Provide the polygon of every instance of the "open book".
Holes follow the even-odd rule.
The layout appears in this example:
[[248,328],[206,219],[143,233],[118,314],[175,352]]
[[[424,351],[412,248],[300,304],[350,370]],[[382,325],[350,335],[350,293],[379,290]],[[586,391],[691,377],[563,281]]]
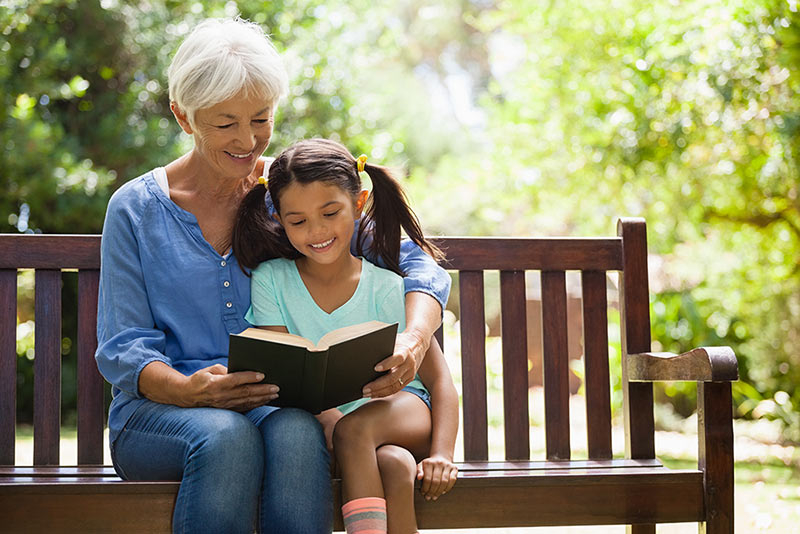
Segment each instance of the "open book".
[[393,354],[398,323],[390,324],[377,321],[373,321],[334,330],[322,337],[316,345],[301,336],[249,327],[241,333],[229,335],[229,354],[228,371],[258,371],[266,375],[262,383],[277,384],[280,388],[279,397],[269,404],[284,407],[299,407],[316,414],[327,409],[361,398],[363,386],[382,375],[373,368],[379,362]]

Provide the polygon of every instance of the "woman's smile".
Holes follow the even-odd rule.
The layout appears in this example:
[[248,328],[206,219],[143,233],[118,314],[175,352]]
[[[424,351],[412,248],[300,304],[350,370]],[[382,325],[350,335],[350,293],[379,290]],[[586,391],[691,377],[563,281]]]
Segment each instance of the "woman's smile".
[[236,159],[242,160],[249,159],[254,153],[252,150],[248,152],[243,154],[242,154],[225,151],[226,154]]

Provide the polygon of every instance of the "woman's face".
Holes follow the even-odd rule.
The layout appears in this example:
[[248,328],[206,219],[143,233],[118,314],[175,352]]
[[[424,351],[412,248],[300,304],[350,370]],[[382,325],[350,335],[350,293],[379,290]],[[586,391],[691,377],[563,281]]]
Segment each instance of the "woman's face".
[[246,98],[240,95],[205,109],[200,109],[195,113],[194,124],[191,128],[195,141],[195,149],[215,172],[224,177],[245,178],[253,172],[258,159],[267,148],[273,131],[274,110],[272,103],[258,97],[252,96]]
[[350,252],[350,244],[354,229],[354,221],[359,218],[367,192],[364,191],[354,200],[350,194],[336,185],[320,181],[307,184],[292,183],[284,188],[280,195],[281,212],[278,218],[286,231],[288,239],[297,250],[312,262],[324,264],[332,264]]

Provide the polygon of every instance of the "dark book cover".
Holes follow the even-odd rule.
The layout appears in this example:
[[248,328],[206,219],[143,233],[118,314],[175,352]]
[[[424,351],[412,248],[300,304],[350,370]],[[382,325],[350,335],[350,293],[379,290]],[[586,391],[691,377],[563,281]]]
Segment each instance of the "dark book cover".
[[271,339],[264,339],[276,333],[262,330],[252,333],[252,328],[229,336],[229,353],[228,372],[249,370],[261,372],[266,376],[262,383],[276,384],[280,389],[279,397],[269,404],[274,406],[302,408],[312,413],[318,413],[362,397],[362,387],[382,374],[374,370],[375,365],[392,354],[398,325],[374,322],[374,328],[368,332],[348,338],[348,329],[363,330],[363,324],[334,331],[345,339],[333,343],[325,350],[317,350],[306,340],[308,347],[296,345],[297,341],[288,339],[286,334],[280,334]]

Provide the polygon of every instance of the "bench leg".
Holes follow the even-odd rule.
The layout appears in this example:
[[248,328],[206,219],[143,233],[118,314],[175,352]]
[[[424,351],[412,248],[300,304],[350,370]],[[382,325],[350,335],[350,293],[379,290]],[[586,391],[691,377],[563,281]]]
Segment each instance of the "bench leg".
[[699,467],[704,473],[706,508],[706,522],[699,525],[700,534],[734,534],[734,481],[733,438],[732,419],[733,413],[731,384],[727,382],[721,383],[707,383],[699,382],[697,391],[698,403],[698,430],[699,442],[698,461]]
[[626,534],[655,534],[655,524],[639,524],[635,525],[628,525],[627,527]]

